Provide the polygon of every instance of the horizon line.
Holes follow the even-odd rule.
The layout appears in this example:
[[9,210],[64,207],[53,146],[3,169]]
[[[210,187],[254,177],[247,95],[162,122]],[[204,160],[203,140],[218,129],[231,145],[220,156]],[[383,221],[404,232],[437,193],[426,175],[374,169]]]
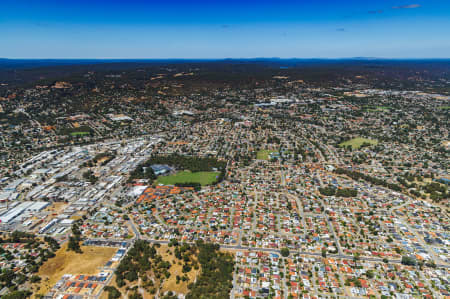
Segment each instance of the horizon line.
[[122,60],[126,61],[147,60],[208,60],[212,61],[229,60],[254,60],[258,59],[273,60],[450,60],[450,57],[405,57],[401,58],[385,57],[362,57],[356,56],[354,57],[236,57],[214,58],[69,58],[14,58],[0,57],[0,60],[112,60]]

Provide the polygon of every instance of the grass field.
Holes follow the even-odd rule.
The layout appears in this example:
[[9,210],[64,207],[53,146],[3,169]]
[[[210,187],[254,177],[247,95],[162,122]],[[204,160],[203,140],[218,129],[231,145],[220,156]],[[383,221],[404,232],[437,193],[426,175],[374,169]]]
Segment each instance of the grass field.
[[370,139],[364,138],[356,138],[349,140],[341,143],[341,144],[338,145],[341,147],[346,147],[350,145],[353,149],[359,149],[364,143],[368,143],[372,145],[375,145],[379,143],[377,142],[379,141]]
[[257,159],[260,160],[269,160],[269,156],[271,153],[275,153],[277,151],[265,150],[261,150],[259,151],[258,151],[257,155]]
[[445,110],[449,110],[450,108],[450,106],[441,106],[440,109]]
[[92,128],[91,128],[88,126],[79,126],[77,127],[66,127],[59,130],[59,135],[82,136],[92,134],[93,132]]
[[371,112],[380,112],[385,110],[389,110],[390,108],[391,107],[383,106],[378,106],[374,107],[366,107],[365,110]]
[[194,173],[187,171],[183,171],[169,176],[161,176],[156,179],[159,184],[170,185],[174,185],[177,183],[199,183],[204,186],[209,185],[215,182],[217,176],[221,173],[217,172],[194,172]]
[[71,132],[70,135],[73,136],[81,136],[88,135],[91,133],[89,132]]
[[54,258],[50,259],[43,264],[39,270],[38,274],[42,279],[40,284],[40,288],[37,294],[46,294],[57,281],[65,274],[96,274],[100,272],[98,268],[105,265],[113,256],[117,250],[116,248],[103,247],[81,246],[83,252],[82,254],[78,254],[72,251],[66,251],[67,243],[66,243],[56,252],[56,256]]

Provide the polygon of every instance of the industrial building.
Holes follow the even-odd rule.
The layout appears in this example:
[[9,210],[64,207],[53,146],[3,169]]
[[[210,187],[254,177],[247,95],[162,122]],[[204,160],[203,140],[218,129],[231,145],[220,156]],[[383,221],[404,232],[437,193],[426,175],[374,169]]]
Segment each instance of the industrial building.
[[15,203],[15,205],[7,210],[0,214],[0,223],[4,224],[8,224],[11,223],[16,220],[20,220],[26,213],[35,212],[41,211],[51,204],[47,202],[43,202],[39,201],[40,202],[24,201],[26,202]]

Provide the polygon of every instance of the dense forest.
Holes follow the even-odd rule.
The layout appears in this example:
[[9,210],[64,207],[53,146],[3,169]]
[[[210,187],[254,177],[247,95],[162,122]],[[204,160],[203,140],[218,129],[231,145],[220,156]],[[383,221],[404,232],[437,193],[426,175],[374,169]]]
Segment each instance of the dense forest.
[[[419,82],[410,78],[420,75],[420,79],[435,80],[448,77],[450,65],[449,60],[407,60],[325,59],[297,59],[258,58],[254,59],[194,60],[60,60],[18,60],[0,59],[0,81],[13,85],[47,84],[57,79],[63,78],[73,83],[87,81],[82,75],[88,72],[94,72],[100,75],[112,73],[121,73],[118,86],[123,82],[139,83],[141,77],[147,78],[153,74],[166,73],[168,69],[175,69],[179,72],[190,72],[193,68],[197,70],[195,76],[183,78],[183,82],[187,87],[196,86],[211,86],[227,84],[231,84],[245,88],[256,81],[260,82],[272,79],[273,75],[290,76],[293,80],[300,79],[310,83],[322,86],[336,83],[347,77],[353,78],[362,74],[376,86],[388,87],[401,84],[413,90]],[[136,69],[140,69],[139,74],[131,71]],[[174,81],[181,78],[173,78]]]
[[346,188],[338,189],[332,186],[326,186],[328,187],[319,188],[319,192],[323,195],[327,196],[346,197],[356,197],[358,193],[357,190],[350,188]]
[[192,286],[190,292],[186,295],[186,299],[207,299],[211,298],[224,299],[229,298],[229,295],[232,288],[233,270],[234,266],[232,254],[226,253],[219,252],[219,245],[207,243],[200,241],[196,243],[199,250],[198,259],[202,268],[201,274],[197,279],[196,283]]

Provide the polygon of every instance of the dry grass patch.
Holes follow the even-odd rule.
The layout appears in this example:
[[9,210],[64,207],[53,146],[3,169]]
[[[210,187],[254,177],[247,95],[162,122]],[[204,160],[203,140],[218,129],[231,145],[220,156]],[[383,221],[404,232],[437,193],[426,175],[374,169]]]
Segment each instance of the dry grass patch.
[[[134,286],[138,284],[138,282],[136,281],[128,285],[123,286],[122,288],[118,287],[116,280],[116,275],[114,274],[112,279],[108,286],[112,286],[119,290],[122,296],[122,298],[125,298],[125,295],[129,295],[133,293],[132,291],[128,291],[126,290],[128,286]],[[141,288],[142,292],[138,292],[142,295],[143,295],[143,299],[155,299],[154,295],[150,294],[143,288]],[[103,290],[99,298],[100,299],[107,299],[108,297],[108,292],[107,292]]]
[[40,289],[37,294],[46,294],[61,277],[65,274],[88,274],[90,275],[99,273],[99,268],[104,266],[107,261],[111,259],[118,249],[114,248],[104,247],[80,246],[83,252],[82,254],[78,254],[72,251],[66,251],[68,242],[66,243],[56,252],[56,256],[42,265],[38,273],[42,280],[40,284]]
[[54,213],[59,213],[63,211],[68,204],[64,202],[55,202],[50,205],[50,206],[46,208],[46,211]]
[[181,277],[185,275],[182,271],[183,265],[182,260],[181,265],[177,263],[181,260],[178,260],[173,253],[174,249],[169,247],[163,244],[161,247],[157,249],[158,253],[162,256],[164,261],[169,261],[171,264],[169,271],[171,275],[168,279],[165,280],[161,288],[161,295],[168,291],[175,292],[179,294],[187,294],[188,290],[187,285],[195,280],[195,279],[200,272],[200,268],[196,270],[193,266],[190,272],[186,273],[188,280],[183,282],[181,279],[177,285],[176,280],[177,275]]

